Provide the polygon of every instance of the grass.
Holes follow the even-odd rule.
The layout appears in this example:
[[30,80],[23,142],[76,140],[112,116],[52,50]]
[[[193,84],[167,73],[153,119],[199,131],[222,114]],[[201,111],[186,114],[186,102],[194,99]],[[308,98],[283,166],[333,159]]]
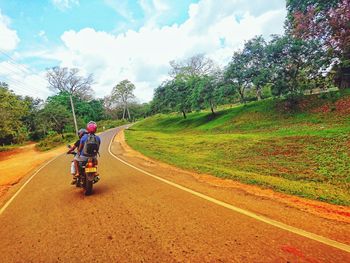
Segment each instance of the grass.
[[129,122],[126,120],[102,120],[97,123],[99,131],[102,131],[104,126],[104,130],[110,129],[113,128],[127,124]]
[[62,145],[68,143],[74,143],[77,138],[76,134],[72,133],[66,133],[63,138],[61,135],[57,134],[52,135],[47,137],[36,144],[36,148],[41,151],[46,151]]
[[282,192],[341,205],[350,205],[350,113],[346,107],[350,106],[350,95],[346,93],[325,94],[300,99],[298,109],[288,113],[283,110],[284,102],[280,100],[267,100],[234,107],[220,111],[214,118],[209,112],[190,113],[186,120],[176,114],[154,116],[138,123],[126,132],[127,141],[132,147],[148,156],[183,168],[203,173],[209,173],[222,178],[228,178],[250,184],[255,184]]
[[14,144],[12,145],[6,145],[0,146],[0,152],[4,152],[12,150],[20,147],[24,145],[22,144]]

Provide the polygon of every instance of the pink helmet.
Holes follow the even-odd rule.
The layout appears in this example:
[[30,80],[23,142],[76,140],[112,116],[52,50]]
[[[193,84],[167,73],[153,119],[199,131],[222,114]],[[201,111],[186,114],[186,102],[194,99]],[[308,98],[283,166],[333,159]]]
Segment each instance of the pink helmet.
[[91,121],[87,124],[87,128],[86,129],[88,133],[95,133],[97,129],[97,124],[95,122]]

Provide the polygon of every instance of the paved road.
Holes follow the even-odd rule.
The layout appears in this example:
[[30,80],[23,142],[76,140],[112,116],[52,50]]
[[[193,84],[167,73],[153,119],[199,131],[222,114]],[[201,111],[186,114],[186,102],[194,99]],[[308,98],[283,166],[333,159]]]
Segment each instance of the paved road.
[[[26,186],[0,216],[0,262],[350,262],[350,253],[289,232],[233,211],[150,177],[124,164],[113,157],[108,151],[108,145],[117,130],[111,130],[102,135],[101,153],[99,170],[102,180],[94,187],[94,194],[88,197],[84,196],[81,190],[69,185],[71,179],[69,173],[70,156],[61,156],[41,170]],[[343,240],[347,237],[348,225],[339,225],[339,231],[343,233]],[[118,153],[118,143],[112,143],[112,152]]]

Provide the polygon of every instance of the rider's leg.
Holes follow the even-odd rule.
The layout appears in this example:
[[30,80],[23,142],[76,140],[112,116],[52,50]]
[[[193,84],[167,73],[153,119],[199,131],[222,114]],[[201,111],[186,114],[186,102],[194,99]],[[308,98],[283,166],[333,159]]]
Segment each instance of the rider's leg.
[[79,162],[75,159],[74,158],[74,163],[76,171],[76,172],[75,176],[79,176],[80,173],[79,168]]

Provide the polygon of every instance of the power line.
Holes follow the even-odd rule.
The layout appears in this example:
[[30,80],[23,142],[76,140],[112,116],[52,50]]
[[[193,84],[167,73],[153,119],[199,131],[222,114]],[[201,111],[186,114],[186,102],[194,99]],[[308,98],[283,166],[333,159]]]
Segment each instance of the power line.
[[15,89],[23,92],[28,93],[35,95],[38,93],[35,90],[31,89],[29,89],[20,82],[16,80],[7,78],[3,78],[7,81],[5,81],[9,86],[10,89],[15,88]]
[[[26,83],[21,80],[17,79],[18,78],[11,77],[8,75],[2,75],[2,77],[7,79],[11,81],[14,81],[24,86],[26,86],[30,87],[35,90],[36,88],[31,84]],[[10,69],[9,69],[12,73],[17,74],[17,73]]]
[[10,61],[8,61],[6,62],[13,64],[15,67],[20,68],[20,67],[23,68],[18,70],[20,70],[25,73],[31,72],[29,73],[31,73],[36,77],[46,81],[46,79],[42,77],[35,72],[33,70],[22,64],[17,63],[13,57],[12,57],[4,51],[5,50],[0,49],[0,53],[7,57]]
[[[20,76],[21,79],[23,74],[27,75],[23,77],[35,77],[38,81],[42,82],[47,80],[38,75],[30,69],[21,64],[19,64],[8,54],[2,50],[0,48],[0,53],[10,59],[4,62],[6,63],[2,63],[1,66],[6,70],[14,74],[14,76]],[[25,83],[23,81],[8,75],[3,75],[2,78],[6,79],[6,80],[10,85],[10,87],[22,92],[32,94],[35,96],[37,95],[36,91],[40,91],[36,87],[31,84]]]
[[6,62],[1,64],[8,67],[7,68],[11,69],[15,68],[13,69],[18,72],[14,72],[13,70],[14,73],[19,74],[19,73],[29,75],[34,77],[41,81],[47,81],[47,80],[36,73],[33,73],[32,71],[20,69],[22,68],[18,67],[22,65],[20,64],[16,64],[10,61],[4,61]]
[[30,84],[26,83],[19,79],[17,79],[9,75],[2,75],[0,78],[4,79],[6,83],[7,82],[12,88],[12,86],[20,89],[25,92],[30,93],[36,96],[37,94],[37,92],[42,91],[32,84]]

